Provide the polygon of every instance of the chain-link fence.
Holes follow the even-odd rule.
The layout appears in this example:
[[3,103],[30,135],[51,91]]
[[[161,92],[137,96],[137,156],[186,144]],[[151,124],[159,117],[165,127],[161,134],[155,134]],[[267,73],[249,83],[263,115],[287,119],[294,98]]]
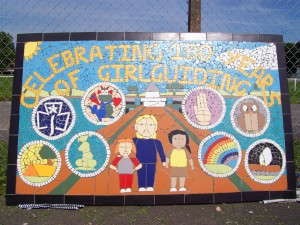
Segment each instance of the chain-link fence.
[[[63,1],[57,0],[45,1],[29,0],[25,1],[15,0],[1,0],[0,5],[0,119],[0,165],[5,165],[9,124],[10,105],[14,63],[16,35],[20,33],[65,32],[86,32],[90,31],[113,32],[188,32],[189,5],[190,1],[186,0],[118,0],[112,1],[96,0],[67,0]],[[291,79],[289,83],[293,117],[293,128],[295,137],[300,138],[300,123],[296,115],[300,110],[300,79],[300,26],[300,0],[266,0],[262,1],[252,0],[232,0],[228,1],[218,0],[201,0],[201,32],[210,32],[250,33],[271,34],[283,34],[287,58],[287,73]],[[0,179],[4,172],[0,170]]]

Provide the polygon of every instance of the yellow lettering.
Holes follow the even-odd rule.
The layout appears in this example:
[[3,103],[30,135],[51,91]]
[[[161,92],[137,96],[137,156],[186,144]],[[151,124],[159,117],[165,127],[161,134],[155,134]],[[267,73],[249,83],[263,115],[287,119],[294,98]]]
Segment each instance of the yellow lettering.
[[34,74],[41,82],[46,83],[50,80],[55,76],[55,74],[51,74],[50,76],[45,79],[43,77],[42,78],[40,74],[35,71],[34,70]]
[[121,72],[120,74],[120,70],[124,68],[124,65],[111,65],[111,69],[112,68],[116,69],[116,77],[115,79],[111,79],[111,82],[123,82],[123,80],[120,76]]
[[138,80],[136,76],[134,76],[134,73],[137,71],[136,66],[129,64],[130,65],[126,65],[125,68],[125,82],[128,82],[129,78],[135,81],[137,81]]
[[216,70],[212,69],[207,72],[212,73],[213,73],[213,78],[212,76],[211,84],[207,84],[206,86],[210,87],[214,87],[215,89],[216,85],[216,82],[217,76],[223,74],[223,72],[219,70]]
[[174,68],[174,75],[173,79],[169,79],[168,74],[167,66],[164,67],[164,80],[168,83],[173,83],[177,81],[178,75],[178,71],[179,69],[177,64]]
[[258,78],[257,79],[256,83],[259,84],[261,79],[263,76],[265,72],[265,69],[263,67],[259,66],[259,67],[252,71],[250,75],[249,74],[249,78],[256,77],[254,78]]
[[85,48],[81,46],[78,46],[74,48],[75,60],[77,66],[80,62],[79,62],[80,60],[86,63],[89,63],[89,60],[83,57],[83,54],[85,54],[86,50]]
[[114,60],[114,51],[117,47],[118,46],[111,45],[103,47],[108,50],[109,50],[109,54],[110,52],[109,57],[110,61]]
[[68,68],[74,65],[74,59],[71,51],[69,50],[65,50],[65,51],[61,53],[62,57],[62,58],[64,62],[65,67]]
[[221,90],[224,90],[225,84],[226,82],[226,91],[230,93],[233,92],[234,88],[235,89],[237,79],[235,76],[232,82],[231,87],[230,88],[231,79],[231,75],[229,74],[224,74],[222,81],[222,83],[220,87]]
[[181,60],[185,59],[181,57],[181,54],[180,47],[179,43],[176,43],[175,46],[176,51],[176,55],[170,58],[173,60]]
[[182,80],[179,80],[179,83],[182,84],[192,84],[192,83],[188,78],[187,80],[188,76],[188,72],[191,70],[193,70],[193,67],[184,66],[180,66],[181,69],[183,69],[183,76]]
[[73,71],[69,73],[68,72],[68,76],[71,82],[71,84],[72,84],[74,89],[77,89],[77,85],[76,82],[78,79],[78,77],[72,77],[79,72],[80,72],[80,69],[77,69]]
[[[70,92],[71,89],[67,82],[64,80],[59,80],[55,82],[54,87],[58,94],[62,96],[67,96]],[[64,92],[63,89],[59,88],[59,84],[65,85],[64,86],[66,90]]]
[[230,51],[229,50],[228,54],[230,58],[229,60],[225,62],[225,65],[229,65],[231,63],[235,62],[241,55],[242,54],[237,54],[233,56],[232,52]]
[[130,62],[130,58],[127,57],[128,51],[128,49],[132,46],[130,45],[120,45],[119,48],[123,49],[123,54],[122,58],[119,59],[120,62]]
[[153,44],[148,47],[148,52],[147,50],[149,58],[154,61],[161,61],[162,59],[162,54],[158,49],[157,57],[154,57],[153,54],[157,51],[153,50],[153,48],[158,46],[158,44]]
[[158,79],[156,76],[157,70],[158,70],[163,67],[163,64],[158,64],[154,66],[153,65],[152,74],[152,80],[155,82],[162,82],[162,80],[163,72],[158,72]]
[[98,75],[99,79],[103,81],[107,81],[108,82],[110,78],[110,76],[109,72],[105,73],[105,76],[103,76],[102,70],[110,68],[109,67],[109,65],[102,65],[98,70]]
[[138,55],[139,61],[145,61],[146,59],[147,49],[147,45],[144,44],[143,47],[143,55],[140,48],[140,45],[132,45],[132,59],[131,59],[132,61],[136,61],[136,55]]
[[258,85],[259,88],[262,88],[266,86],[271,86],[273,83],[273,77],[269,74],[267,74],[261,81]]
[[40,95],[39,94],[43,88],[44,87],[44,83],[43,85],[42,83],[38,89],[34,88],[37,86],[36,83],[33,83],[30,87],[29,84],[32,79],[34,77],[30,75],[26,81],[25,82],[23,86],[23,89],[28,90],[36,94],[36,95]]
[[139,71],[139,81],[144,82],[150,82],[151,80],[150,78],[146,79],[148,78],[143,78],[143,72],[142,68],[143,70],[142,65],[139,65],[138,69]]
[[99,46],[92,46],[90,53],[90,61],[92,62],[94,61],[94,57],[98,57],[101,61],[103,58],[103,56],[101,50]]
[[248,74],[244,69],[244,67],[246,67],[250,65],[248,64],[249,62],[253,64],[255,63],[255,61],[249,57],[243,55],[241,58],[241,60],[238,66],[237,70],[247,77],[248,75]]
[[186,51],[187,59],[192,60],[197,58],[198,56],[197,52],[198,54],[197,46],[195,44],[191,43],[190,45],[189,43],[186,49]]
[[[194,73],[194,81],[193,79],[194,84],[201,85],[205,83],[206,83],[208,76],[207,71],[203,68],[195,68]],[[203,78],[199,81],[198,75],[200,71],[201,72],[203,73]]]
[[48,61],[48,62],[52,70],[53,70],[54,74],[58,74],[58,73],[63,71],[64,69],[65,71],[65,67],[62,67],[57,69],[56,67],[58,66],[58,62],[53,62],[53,60],[59,57],[59,54],[56,54],[46,60]]
[[[200,50],[200,59],[205,62],[211,59],[213,52],[212,48],[210,47],[212,46],[206,45],[201,45]],[[204,52],[208,51],[207,52],[207,53]]]
[[25,95],[24,91],[21,95],[20,101],[23,106],[27,108],[31,108],[35,107],[38,103],[39,99],[39,95],[35,94],[35,100],[34,102],[30,104],[31,103],[26,103],[25,100]]
[[246,88],[239,89],[244,85],[248,85],[246,86],[251,87],[251,83],[247,81],[243,80],[243,81],[238,82],[236,86],[235,87],[235,93],[240,96],[244,95],[246,92]]

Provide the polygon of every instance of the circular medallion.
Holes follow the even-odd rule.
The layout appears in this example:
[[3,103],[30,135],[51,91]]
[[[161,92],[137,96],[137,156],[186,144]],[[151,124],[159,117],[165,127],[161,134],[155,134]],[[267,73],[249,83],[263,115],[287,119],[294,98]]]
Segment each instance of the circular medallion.
[[198,160],[203,170],[208,174],[214,177],[226,177],[232,175],[238,168],[241,161],[242,154],[241,153],[241,148],[237,140],[231,135],[227,133],[223,132],[216,132],[203,139],[199,146],[198,156]]
[[44,138],[49,140],[53,140],[58,139],[66,135],[70,132],[74,125],[76,116],[75,111],[71,103],[66,98],[59,96],[52,96],[44,98],[38,104],[33,110],[32,116],[32,120],[33,128],[37,134]]
[[248,95],[241,98],[237,100],[233,106],[230,114],[231,122],[236,131],[245,136],[250,137],[256,137],[261,135],[265,132],[269,125],[270,121],[270,114],[269,109],[264,102],[264,101],[257,97],[252,95]]
[[200,129],[209,129],[214,127],[221,123],[225,115],[226,107],[225,101],[223,97],[217,90],[207,87],[196,87],[188,92],[185,96],[182,101],[182,106],[183,114],[186,120],[193,126]]
[[107,142],[102,135],[92,131],[87,131],[79,133],[72,137],[72,138],[67,145],[66,149],[65,154],[66,163],[69,169],[75,174],[81,177],[92,177],[97,175],[101,173],[105,168],[108,164],[110,156],[110,150],[109,146]]
[[282,175],[285,169],[286,165],[286,161],[285,154],[281,147],[275,142],[271,140],[267,139],[263,139],[257,141],[250,145],[246,152],[245,157],[245,167],[247,172],[251,178],[255,181],[260,183],[267,184],[272,183],[278,180]]
[[17,161],[17,165],[18,173],[21,179],[27,184],[33,186],[43,186],[49,183],[54,180],[60,170],[61,164],[61,158],[59,153],[53,145],[45,141],[39,140],[41,141],[34,141],[30,142],[23,146],[21,150],[18,155]]
[[117,121],[124,113],[126,104],[125,97],[122,91],[115,85],[111,83],[105,82],[101,82],[103,83],[98,83],[90,87],[85,93],[82,99],[81,104],[82,109],[85,116],[89,121],[97,125],[108,125],[113,123]]

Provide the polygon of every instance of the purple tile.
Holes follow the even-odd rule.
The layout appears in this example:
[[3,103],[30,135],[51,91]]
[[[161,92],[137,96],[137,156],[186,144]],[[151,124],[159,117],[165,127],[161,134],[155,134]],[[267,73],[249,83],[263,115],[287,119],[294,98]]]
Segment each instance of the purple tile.
[[152,33],[148,32],[126,32],[125,35],[125,40],[131,40],[144,41],[148,41],[152,40]]
[[185,195],[185,204],[208,204],[213,203],[213,194],[189,194]]
[[17,37],[17,43],[23,42],[27,42],[42,41],[43,39],[43,34],[41,33],[30,33],[26,34],[18,34]]
[[18,143],[18,136],[9,136],[8,155],[8,159],[7,163],[10,164],[16,164],[17,162]]
[[154,205],[155,196],[153,195],[148,195],[140,196],[132,195],[130,196],[125,196],[125,205],[128,206],[136,206],[141,205],[139,206],[148,205]]
[[271,191],[270,194],[270,199],[295,199],[296,197],[296,191]]
[[184,194],[180,194],[176,195],[155,195],[155,205],[175,205],[184,204]]
[[70,40],[73,41],[89,40],[96,40],[97,38],[97,33],[95,32],[75,32],[70,34]]
[[62,204],[66,203],[64,201],[64,195],[35,195],[35,204]]
[[88,196],[72,195],[66,195],[64,196],[65,198],[65,204],[77,204],[84,205],[88,206],[95,205],[94,199],[95,201],[95,196]]
[[70,40],[70,33],[44,33],[43,41],[66,41]]
[[252,191],[248,192],[242,192],[242,201],[245,202],[253,202],[265,200],[269,200],[270,196],[270,195],[269,191]]
[[233,41],[237,41],[252,42],[258,42],[259,40],[258,34],[233,34]]
[[123,196],[95,196],[95,205],[102,206],[115,206],[119,205],[120,206],[124,206],[125,202],[125,197]]
[[6,205],[10,205],[27,204],[34,204],[34,195],[6,195]]
[[262,42],[283,42],[283,36],[281,35],[265,34],[259,34],[259,41]]
[[214,203],[234,203],[241,202],[242,200],[242,196],[241,192],[234,192],[232,193],[218,193],[214,194]]
[[125,33],[123,32],[99,32],[97,35],[97,40],[109,40],[113,41],[124,40],[125,38]]
[[16,46],[16,55],[15,64],[15,68],[21,68],[23,67],[23,63],[24,47],[24,43],[17,43]]
[[12,95],[21,95],[22,85],[22,81],[23,69],[15,69],[14,71],[13,84]]

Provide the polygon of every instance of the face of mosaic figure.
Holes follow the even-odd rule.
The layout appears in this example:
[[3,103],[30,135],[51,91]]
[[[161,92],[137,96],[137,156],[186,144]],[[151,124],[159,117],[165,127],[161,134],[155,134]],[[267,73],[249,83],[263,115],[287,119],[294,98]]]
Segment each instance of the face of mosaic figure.
[[130,143],[122,142],[124,143],[120,143],[119,146],[119,154],[123,156],[124,157],[129,156],[131,154],[132,150],[132,144]]
[[145,118],[135,124],[135,130],[146,139],[148,139],[155,133],[157,129],[157,125],[155,124],[151,118]]
[[172,138],[172,145],[177,149],[182,149],[186,144],[186,136],[181,134],[176,134],[178,135],[174,135]]
[[98,95],[99,100],[102,102],[108,102],[112,100],[112,95],[108,94],[100,94],[102,95]]

